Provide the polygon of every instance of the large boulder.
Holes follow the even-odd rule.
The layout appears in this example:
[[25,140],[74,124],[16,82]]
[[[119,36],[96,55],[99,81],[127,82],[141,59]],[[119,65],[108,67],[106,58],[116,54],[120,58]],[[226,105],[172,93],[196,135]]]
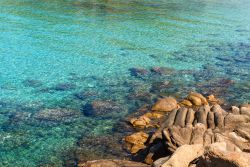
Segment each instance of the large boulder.
[[207,105],[208,104],[207,100],[204,96],[200,94],[195,92],[192,92],[188,95],[187,100],[191,101],[194,105],[198,106],[203,105]]
[[250,153],[248,153],[240,151],[235,150],[235,148],[228,147],[228,144],[224,142],[219,142],[221,143],[214,143],[210,145],[207,147],[205,152],[198,162],[197,167],[249,167],[250,165]]
[[154,111],[169,112],[177,108],[178,107],[177,102],[173,97],[167,97],[162,99],[161,99],[156,102],[152,107],[153,112]]
[[161,167],[189,167],[189,164],[196,159],[198,159],[204,152],[204,150],[203,145],[199,144],[195,144],[197,145],[184,145],[178,148],[165,163],[162,164]]

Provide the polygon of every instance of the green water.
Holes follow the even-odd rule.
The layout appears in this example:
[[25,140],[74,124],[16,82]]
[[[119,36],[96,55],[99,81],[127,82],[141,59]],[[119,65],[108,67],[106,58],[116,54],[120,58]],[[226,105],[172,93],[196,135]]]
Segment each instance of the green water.
[[[135,1],[105,0],[76,1],[72,0],[0,0],[0,166],[41,166],[47,164],[58,166],[63,166],[71,151],[79,147],[76,142],[89,136],[108,135],[116,133],[113,128],[119,120],[146,103],[150,104],[161,94],[182,97],[192,89],[206,94],[213,93],[233,104],[237,104],[248,101],[250,97],[250,2],[246,0],[158,0],[154,1],[146,0]],[[121,111],[107,116],[87,117],[82,110],[85,104],[96,100],[110,100],[119,105]],[[61,119],[57,120],[38,119],[36,114],[46,109],[60,109],[62,108],[77,112],[75,116],[66,116],[66,121]],[[171,73],[159,75],[149,71],[153,67],[166,67],[171,69]],[[136,76],[129,70],[132,68],[142,68],[148,71],[146,75]],[[157,87],[158,82],[170,81],[171,85],[163,89]],[[149,96],[145,99],[136,95]],[[78,94],[83,94],[84,98],[79,98]]]

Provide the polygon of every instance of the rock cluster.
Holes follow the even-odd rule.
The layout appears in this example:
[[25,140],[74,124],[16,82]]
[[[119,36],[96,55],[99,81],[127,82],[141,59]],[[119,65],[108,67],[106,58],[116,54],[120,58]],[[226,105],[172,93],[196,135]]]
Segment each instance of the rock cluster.
[[[173,98],[169,97],[161,99],[152,106],[151,111],[138,118],[134,118],[130,122],[134,127],[145,128],[149,127],[151,119],[149,116],[155,113],[164,115],[168,114],[157,130],[152,135],[141,132],[130,135],[134,137],[132,141],[140,141],[138,145],[134,145],[136,148],[130,147],[129,150],[134,154],[139,154],[138,150],[143,150],[147,153],[144,161],[156,167],[187,167],[192,166],[203,167],[201,166],[210,167],[232,167],[245,167],[250,166],[250,103],[237,107],[233,105],[229,111],[224,110],[220,105],[220,100],[211,95],[206,98],[202,95],[198,93],[192,92],[184,100],[179,103]],[[166,155],[162,155],[161,152],[166,152]],[[125,141],[128,142],[127,138],[126,136]],[[143,135],[143,141],[141,138]]]

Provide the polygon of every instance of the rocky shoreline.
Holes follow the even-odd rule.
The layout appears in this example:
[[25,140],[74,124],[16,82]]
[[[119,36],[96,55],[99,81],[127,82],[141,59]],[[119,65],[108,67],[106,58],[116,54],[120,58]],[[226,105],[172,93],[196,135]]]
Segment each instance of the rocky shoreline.
[[201,94],[192,91],[186,98],[179,101],[172,97],[163,97],[151,106],[144,106],[137,112],[127,118],[127,123],[124,127],[133,129],[133,133],[126,136],[122,139],[123,148],[130,152],[134,161],[118,160],[103,160],[89,161],[85,163],[78,163],[78,167],[142,167],[146,166],[159,167],[246,167],[250,167],[250,104],[243,104],[239,106],[232,106],[223,110],[223,101],[217,98],[212,95],[205,97]]

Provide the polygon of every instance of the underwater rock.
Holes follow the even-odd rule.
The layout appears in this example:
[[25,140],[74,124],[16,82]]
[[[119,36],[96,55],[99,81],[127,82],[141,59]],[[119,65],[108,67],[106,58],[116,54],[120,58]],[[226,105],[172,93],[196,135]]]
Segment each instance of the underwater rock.
[[132,76],[140,78],[148,75],[149,73],[149,71],[145,69],[141,68],[131,68],[129,69],[131,76]]
[[66,91],[71,90],[76,88],[76,85],[71,83],[60,83],[56,85],[54,86],[56,87],[51,88],[57,91]]
[[161,92],[169,88],[171,85],[170,81],[162,81],[160,82],[156,82],[152,83],[150,90],[150,92]]
[[45,109],[38,112],[34,113],[33,118],[37,120],[44,121],[60,122],[63,121],[70,121],[71,119],[80,115],[80,112],[79,112],[72,110],[71,110],[60,108],[56,109]]
[[131,100],[137,100],[142,101],[147,103],[151,103],[152,99],[152,94],[147,92],[132,92],[134,93],[130,93],[128,96],[128,99]]
[[33,88],[38,87],[42,86],[42,81],[33,79],[28,79],[23,81],[24,86],[29,87],[35,87]]
[[85,116],[105,116],[105,115],[110,113],[121,112],[121,110],[122,110],[118,104],[112,101],[106,100],[96,100],[83,106],[82,110]]
[[174,70],[174,69],[166,67],[154,67],[150,69],[151,72],[156,74],[163,75],[169,75],[173,74]]
[[95,97],[99,94],[98,93],[91,91],[81,91],[74,94],[74,95],[77,99],[84,100],[90,97]]
[[117,133],[111,133],[113,134],[98,135],[88,134],[83,136],[77,143],[77,147],[72,150],[69,150],[70,154],[73,154],[72,160],[79,164],[79,163],[83,163],[87,161],[98,159],[115,159],[120,158],[124,159],[128,158],[128,154],[124,150],[122,144],[121,146],[121,141],[124,135],[125,134]]
[[152,107],[152,110],[155,111],[169,112],[178,107],[177,102],[173,97],[168,97],[161,99],[156,102]]

